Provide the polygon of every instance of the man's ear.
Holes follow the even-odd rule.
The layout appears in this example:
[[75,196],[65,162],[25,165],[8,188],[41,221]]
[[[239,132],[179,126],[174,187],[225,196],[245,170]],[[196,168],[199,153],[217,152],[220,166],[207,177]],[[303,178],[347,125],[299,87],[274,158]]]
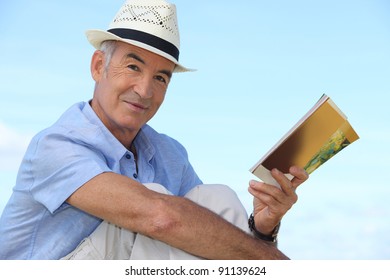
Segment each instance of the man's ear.
[[99,82],[105,71],[105,56],[103,52],[99,50],[96,50],[93,55],[92,57],[91,64],[90,68],[92,77],[95,81],[95,82]]

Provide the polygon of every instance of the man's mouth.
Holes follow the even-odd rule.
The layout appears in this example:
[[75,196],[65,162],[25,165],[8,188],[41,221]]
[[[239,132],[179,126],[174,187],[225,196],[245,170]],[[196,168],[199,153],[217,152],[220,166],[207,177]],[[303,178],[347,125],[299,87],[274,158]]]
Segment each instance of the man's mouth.
[[145,105],[137,102],[128,101],[124,101],[131,110],[137,112],[145,112],[148,108],[149,107]]

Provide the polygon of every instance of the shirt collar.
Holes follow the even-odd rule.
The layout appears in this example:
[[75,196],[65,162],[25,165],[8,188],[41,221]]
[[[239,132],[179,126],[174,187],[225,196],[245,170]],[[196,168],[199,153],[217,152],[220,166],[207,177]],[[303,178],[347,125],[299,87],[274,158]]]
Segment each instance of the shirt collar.
[[155,153],[155,149],[153,145],[151,143],[148,137],[146,132],[148,127],[148,125],[144,125],[139,132],[136,137],[134,141],[135,146],[139,154],[143,153],[142,154],[149,163],[153,157]]
[[116,162],[120,160],[128,150],[120,143],[118,139],[114,137],[110,131],[107,128],[96,114],[92,108],[89,103],[85,103],[83,110],[82,108],[83,113],[90,123],[98,128],[98,134],[95,138],[90,140],[95,142],[92,144],[101,151],[104,155],[106,157]]
[[[125,154],[129,152],[127,148],[111,133],[96,114],[88,102],[86,102],[84,108],[82,110],[85,116],[90,122],[92,124],[98,127],[101,133],[100,137],[96,137],[95,141],[95,145],[103,152],[106,157],[110,157],[115,161],[119,161]],[[152,159],[155,153],[155,149],[149,140],[147,135],[144,130],[147,130],[148,125],[144,125],[139,132],[136,137],[134,141],[135,146],[137,150],[138,154],[143,155],[148,162]],[[104,140],[101,138],[103,136]]]

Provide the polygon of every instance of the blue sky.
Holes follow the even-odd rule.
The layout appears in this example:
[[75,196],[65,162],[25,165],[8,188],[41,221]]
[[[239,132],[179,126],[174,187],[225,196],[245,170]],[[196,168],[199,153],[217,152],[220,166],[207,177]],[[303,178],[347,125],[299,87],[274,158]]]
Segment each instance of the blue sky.
[[[311,175],[311,179],[298,189],[299,201],[284,218],[280,236],[280,249],[294,259],[390,259],[390,202],[390,186],[388,182],[390,130],[390,96],[390,2],[386,0],[268,1],[176,0],[181,38],[181,64],[199,70],[193,73],[177,74],[173,79],[163,107],[150,123],[154,128],[179,140],[186,146],[192,163],[205,183],[223,183],[234,187],[249,212],[251,208],[251,199],[247,191],[248,181],[254,178],[248,170],[315,102],[324,93],[328,94],[345,113],[361,138]],[[88,29],[105,29],[123,2],[118,0],[84,1],[22,1],[0,1],[0,97],[0,213],[11,192],[19,164],[27,145],[34,134],[53,123],[63,111],[76,102],[91,99],[94,84],[89,74],[89,64],[93,49],[85,39],[84,31]]]

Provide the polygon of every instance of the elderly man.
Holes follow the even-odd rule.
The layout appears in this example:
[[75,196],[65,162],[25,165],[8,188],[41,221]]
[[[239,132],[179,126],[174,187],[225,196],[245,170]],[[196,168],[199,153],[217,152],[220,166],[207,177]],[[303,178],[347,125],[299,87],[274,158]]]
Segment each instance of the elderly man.
[[174,72],[184,72],[189,70],[179,63],[179,35],[177,26],[175,6],[162,0],[128,0],[121,8],[107,31],[93,30],[87,32],[88,39],[97,49],[91,59],[91,73],[96,85],[92,100],[75,104],[52,126],[36,135],[31,142],[22,163],[14,190],[0,220],[0,259],[188,259],[195,258],[218,259],[287,259],[276,247],[275,243],[278,226],[283,216],[297,200],[295,189],[308,178],[306,171],[294,166],[290,171],[294,178],[290,181],[280,172],[274,169],[272,173],[280,188],[254,181],[250,182],[249,190],[254,197],[254,210],[249,220],[249,228],[245,211],[234,192],[224,185],[203,185],[188,160],[186,150],[175,140],[152,129],[147,123],[155,114],[164,100],[165,94]]

